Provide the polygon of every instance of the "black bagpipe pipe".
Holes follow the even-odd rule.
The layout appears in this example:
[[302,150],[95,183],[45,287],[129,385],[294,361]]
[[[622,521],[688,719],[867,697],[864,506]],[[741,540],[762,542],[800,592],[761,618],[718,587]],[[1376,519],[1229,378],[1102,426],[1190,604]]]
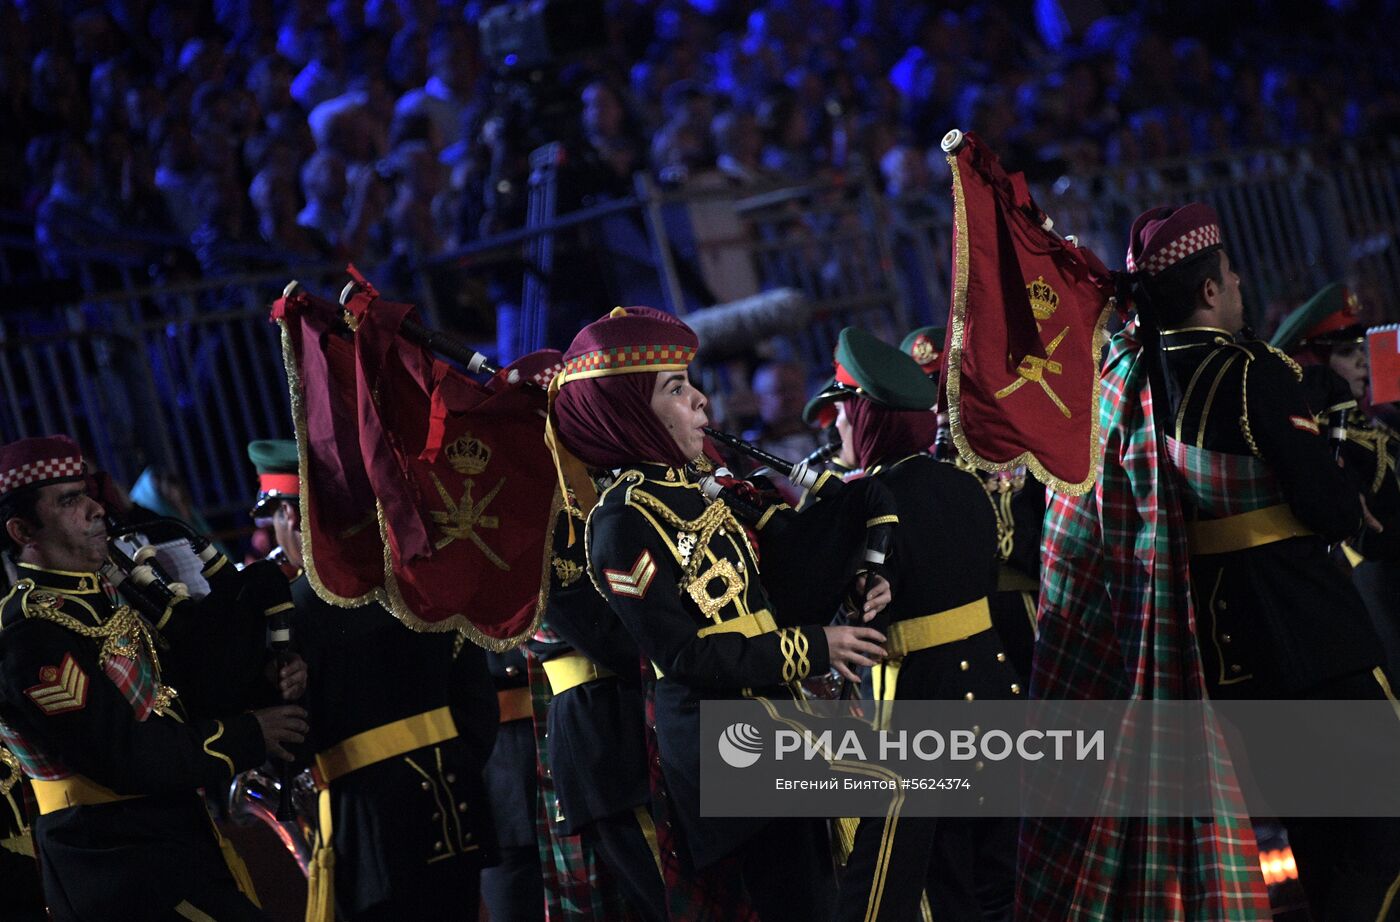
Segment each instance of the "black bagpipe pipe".
[[[898,520],[893,497],[878,479],[865,478],[848,483],[818,467],[827,445],[797,463],[789,462],[732,435],[707,427],[705,432],[718,443],[745,454],[811,494],[816,499],[799,510],[781,509],[768,516],[768,509],[760,509],[758,519],[767,514],[769,519],[759,533],[765,589],[778,607],[795,606],[803,612],[826,613],[841,608],[854,575],[867,574],[867,593],[871,577],[886,573],[892,550],[894,530]],[[712,479],[701,484],[708,496],[725,499],[734,508],[755,512],[747,491]],[[853,621],[859,623],[863,597],[846,606],[853,609]]]

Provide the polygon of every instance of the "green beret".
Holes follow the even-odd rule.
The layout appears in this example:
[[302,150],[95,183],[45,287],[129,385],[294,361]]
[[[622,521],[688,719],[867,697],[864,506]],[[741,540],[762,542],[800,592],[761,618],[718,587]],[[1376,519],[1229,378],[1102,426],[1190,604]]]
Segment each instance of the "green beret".
[[900,351],[910,355],[921,367],[926,375],[936,375],[942,371],[943,363],[943,350],[946,337],[946,328],[935,326],[924,326],[911,331],[900,344]]
[[911,356],[858,328],[848,327],[841,332],[836,352],[836,381],[859,389],[862,396],[894,409],[925,410],[932,408],[937,401],[938,387]]
[[291,440],[257,440],[248,444],[248,456],[256,468],[259,476],[259,490],[257,500],[250,514],[254,519],[267,517],[276,503],[283,500],[297,500],[299,493],[299,459],[296,441]]
[[1361,307],[1354,293],[1341,282],[1334,282],[1324,287],[1284,319],[1271,340],[1271,344],[1282,351],[1291,353],[1310,343],[1330,344],[1361,341],[1365,336],[1365,327],[1360,321]]

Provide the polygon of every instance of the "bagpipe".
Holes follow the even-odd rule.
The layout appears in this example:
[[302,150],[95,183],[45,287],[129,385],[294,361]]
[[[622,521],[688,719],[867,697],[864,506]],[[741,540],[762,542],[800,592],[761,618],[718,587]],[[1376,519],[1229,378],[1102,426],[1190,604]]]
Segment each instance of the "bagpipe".
[[[207,535],[199,534],[179,518],[157,516],[124,523],[108,514],[108,567],[103,571],[120,595],[160,631],[168,646],[207,641],[216,647],[233,633],[253,640],[233,645],[237,648],[264,646],[275,659],[279,669],[292,660],[291,587],[280,567],[270,560],[240,568],[232,564]],[[209,587],[208,594],[195,601],[186,583],[173,578],[159,558],[158,544],[182,541],[200,568],[199,572]],[[268,786],[277,791],[275,818],[280,824],[297,820],[292,794],[295,773],[289,763],[280,762],[277,783]],[[187,604],[201,607],[200,617],[193,623],[179,607]],[[143,542],[129,555],[124,545],[136,537]],[[234,788],[247,783],[235,777]],[[279,836],[285,837],[286,829],[279,829]]]
[[712,475],[701,478],[701,488],[708,496],[726,501],[741,519],[757,529],[763,566],[763,587],[778,609],[827,614],[845,608],[857,624],[865,596],[856,596],[851,589],[854,579],[865,574],[868,592],[875,577],[884,577],[888,570],[898,518],[894,499],[881,482],[868,478],[846,482],[832,472],[821,469],[823,448],[794,464],[728,433],[708,427],[704,431],[714,442],[746,455],[808,493],[812,500],[794,511],[775,497],[764,498],[761,484]]

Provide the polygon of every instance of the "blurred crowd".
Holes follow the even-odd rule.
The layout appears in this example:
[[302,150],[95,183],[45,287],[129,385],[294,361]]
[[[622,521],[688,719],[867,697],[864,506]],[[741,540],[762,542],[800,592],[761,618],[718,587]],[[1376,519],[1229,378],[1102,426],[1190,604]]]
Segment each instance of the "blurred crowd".
[[1,209],[31,217],[49,276],[64,277],[85,251],[142,253],[155,244],[178,243],[190,272],[206,275],[326,259],[410,263],[524,224],[532,148],[550,140],[564,141],[573,178],[559,211],[630,192],[638,170],[675,185],[702,177],[739,186],[840,172],[860,159],[896,194],[917,193],[935,183],[938,139],[953,125],[978,131],[1009,164],[1036,179],[1200,154],[1386,135],[1400,124],[1400,68],[1394,60],[1400,6],[1391,0],[1290,5],[1049,0],[915,4],[893,0],[606,0],[607,46],[533,73],[503,77],[482,54],[478,23],[493,4],[407,0],[55,0],[45,3],[0,1]]

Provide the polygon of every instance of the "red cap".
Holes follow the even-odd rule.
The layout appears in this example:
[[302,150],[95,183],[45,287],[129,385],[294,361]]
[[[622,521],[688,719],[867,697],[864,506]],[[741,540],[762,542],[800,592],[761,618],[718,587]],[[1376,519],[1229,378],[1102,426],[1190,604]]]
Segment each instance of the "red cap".
[[1203,203],[1192,203],[1178,208],[1163,206],[1148,210],[1139,216],[1132,225],[1126,263],[1129,272],[1141,271],[1152,277],[1195,254],[1223,242],[1218,215],[1212,207]]
[[562,383],[573,380],[630,373],[684,370],[693,359],[698,348],[698,337],[691,328],[671,314],[649,307],[618,307],[604,317],[589,324],[581,330],[565,353]]
[[28,485],[70,480],[83,477],[85,470],[81,451],[72,438],[62,435],[21,439],[0,447],[0,498]]
[[1349,288],[1342,287],[1341,293],[1341,307],[1326,316],[1316,324],[1303,333],[1303,341],[1327,338],[1327,334],[1347,330],[1360,324],[1361,306],[1357,297]]

